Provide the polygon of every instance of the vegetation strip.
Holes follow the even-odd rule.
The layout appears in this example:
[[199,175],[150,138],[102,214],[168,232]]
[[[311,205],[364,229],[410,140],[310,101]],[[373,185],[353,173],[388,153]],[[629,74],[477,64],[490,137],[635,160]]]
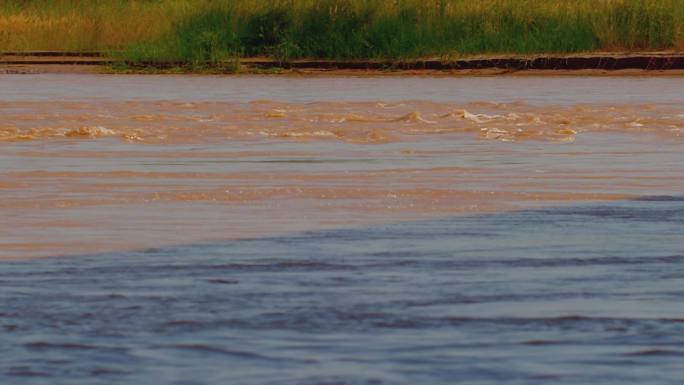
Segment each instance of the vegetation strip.
[[302,59],[342,61],[382,61],[403,62],[426,57],[458,58],[479,55],[535,55],[558,56],[588,52],[684,51],[684,7],[681,0],[379,0],[95,0],[0,0],[0,51],[101,51],[130,63],[182,63],[186,66],[206,67],[206,63],[219,64],[240,58],[269,57],[278,62],[291,62]]

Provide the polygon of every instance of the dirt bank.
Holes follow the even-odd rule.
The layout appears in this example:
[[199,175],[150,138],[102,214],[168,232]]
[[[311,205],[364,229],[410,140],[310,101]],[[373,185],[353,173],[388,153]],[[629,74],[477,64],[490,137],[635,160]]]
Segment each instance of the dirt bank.
[[[402,61],[382,60],[352,61],[326,60],[297,60],[281,62],[266,58],[244,58],[240,60],[238,73],[286,74],[360,76],[393,75],[468,76],[515,75],[575,75],[590,76],[594,75],[657,76],[684,75],[684,53],[663,52],[659,53],[597,53],[566,56],[483,56],[453,59],[435,58]],[[179,72],[218,73],[223,71],[209,66],[205,69],[188,68],[185,63],[127,63],[120,60],[109,58],[98,52],[8,52],[0,54],[0,73],[50,73],[59,72],[84,73],[101,72],[170,73]]]

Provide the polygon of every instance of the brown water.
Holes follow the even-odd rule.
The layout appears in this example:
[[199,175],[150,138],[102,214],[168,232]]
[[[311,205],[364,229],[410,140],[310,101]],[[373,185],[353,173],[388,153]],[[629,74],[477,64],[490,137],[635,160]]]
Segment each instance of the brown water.
[[[595,103],[585,103],[581,94],[572,99],[559,90],[541,88],[541,83],[553,88],[560,79],[464,79],[338,78],[320,79],[163,77],[43,76],[44,86],[25,76],[4,76],[0,102],[0,258],[23,258],[136,249],[220,239],[254,237],[310,230],[387,223],[420,218],[511,210],[580,201],[602,201],[684,191],[679,171],[680,150],[684,140],[684,109],[671,87],[679,87],[683,79],[603,79],[565,78],[561,81],[576,92],[581,85]],[[644,94],[643,103],[631,103],[630,91]],[[467,100],[467,86],[486,101]],[[285,101],[257,99],[271,94]],[[337,92],[344,92],[342,101],[333,101]],[[448,91],[459,90],[453,103]],[[363,92],[377,101],[364,101]],[[517,100],[505,100],[517,91]]]
[[202,384],[446,384],[458,382],[484,384],[680,384],[684,341],[684,197],[684,78],[331,78],[98,76],[44,75],[0,77],[0,259],[0,284],[0,383],[23,385]]

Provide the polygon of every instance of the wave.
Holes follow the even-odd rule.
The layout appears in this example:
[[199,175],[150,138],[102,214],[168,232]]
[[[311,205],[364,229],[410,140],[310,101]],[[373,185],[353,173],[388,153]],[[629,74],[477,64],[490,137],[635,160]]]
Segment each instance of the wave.
[[321,140],[376,144],[413,140],[418,135],[472,134],[481,139],[514,142],[534,140],[561,143],[573,143],[578,136],[596,133],[612,134],[621,133],[654,135],[671,140],[680,140],[684,135],[684,114],[680,105],[604,105],[536,106],[523,103],[505,104],[478,102],[463,105],[418,101],[390,105],[380,102],[336,102],[293,104],[259,101],[254,103],[197,102],[190,108],[184,103],[160,102],[108,102],[88,103],[8,102],[3,104],[3,124],[0,128],[0,142],[42,140],[87,140],[113,138],[134,143],[150,144],[206,143],[221,140],[268,138],[299,141]]

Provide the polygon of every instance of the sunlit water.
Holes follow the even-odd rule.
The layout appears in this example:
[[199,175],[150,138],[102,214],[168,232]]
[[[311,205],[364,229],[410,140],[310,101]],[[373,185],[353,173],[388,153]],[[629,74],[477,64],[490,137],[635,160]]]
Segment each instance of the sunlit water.
[[595,383],[680,383],[684,319],[681,308],[684,261],[684,174],[684,78],[283,78],[253,77],[44,75],[0,77],[0,260],[0,312],[0,384],[96,384],[101,383],[238,384]]

